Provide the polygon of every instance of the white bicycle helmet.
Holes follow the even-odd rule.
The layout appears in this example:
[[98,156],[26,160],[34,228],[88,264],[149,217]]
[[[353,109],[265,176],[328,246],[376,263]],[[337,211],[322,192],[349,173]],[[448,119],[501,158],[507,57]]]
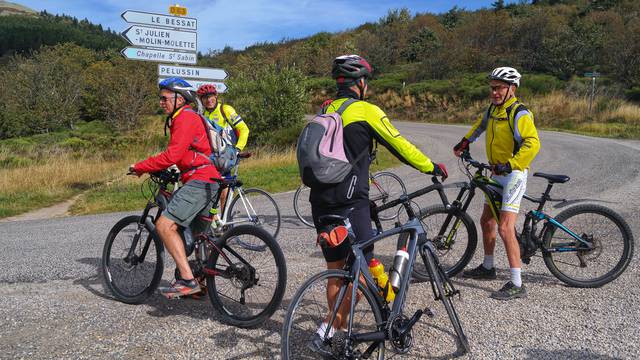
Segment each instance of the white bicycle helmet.
[[515,84],[518,88],[520,84],[521,74],[517,70],[511,67],[498,67],[491,72],[488,76],[488,79],[493,80],[497,80],[505,82],[511,84]]

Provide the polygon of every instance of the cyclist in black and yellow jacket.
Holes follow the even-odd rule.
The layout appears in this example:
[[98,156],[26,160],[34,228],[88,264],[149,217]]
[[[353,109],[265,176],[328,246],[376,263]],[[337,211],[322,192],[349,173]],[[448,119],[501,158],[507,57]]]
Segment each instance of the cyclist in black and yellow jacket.
[[[335,113],[344,102],[350,99],[357,100],[346,107],[341,115],[343,122],[344,148],[347,158],[353,167],[353,172],[339,184],[319,187],[311,187],[310,200],[312,207],[312,214],[318,234],[329,230],[317,220],[323,215],[334,214],[348,216],[357,242],[368,240],[373,234],[369,205],[369,175],[370,157],[361,155],[373,150],[375,141],[387,148],[391,153],[403,162],[424,173],[434,174],[446,178],[447,172],[444,165],[434,163],[416,147],[404,138],[392,124],[384,112],[377,106],[364,101],[368,87],[367,80],[371,77],[372,69],[366,60],[356,55],[339,56],[333,61],[332,74],[337,84],[337,99],[325,108],[325,113]],[[323,247],[322,251],[329,269],[338,269],[343,267],[350,248],[346,241],[336,247]],[[324,335],[327,325],[323,322],[309,345],[312,350],[328,356],[330,352],[319,333]],[[339,286],[330,280],[327,286],[327,296],[329,303],[335,300]],[[346,314],[338,314],[334,324],[346,323]],[[365,251],[368,263],[373,258],[373,246]],[[339,329],[330,329],[330,337],[333,332]]]
[[[204,107],[204,115],[212,124],[216,124],[226,132],[238,152],[242,151],[247,143],[249,132],[249,128],[241,117],[233,107],[218,100],[218,95],[217,88],[212,84],[204,84],[198,88],[197,93]],[[228,188],[224,188],[221,192],[220,197],[220,208],[225,209]],[[230,172],[220,174],[224,177],[231,176]]]
[[[493,70],[489,76],[491,104],[485,114],[480,116],[466,135],[454,148],[454,154],[458,156],[485,131],[486,133],[486,150],[488,161],[493,167],[493,179],[502,185],[502,202],[500,214],[498,232],[504,243],[510,267],[511,279],[502,288],[490,295],[494,298],[504,300],[526,296],[526,291],[521,279],[521,270],[520,251],[515,231],[515,225],[522,198],[525,192],[529,166],[540,149],[540,143],[534,123],[533,113],[517,100],[515,93],[520,83],[521,76],[515,68],[501,67]],[[484,262],[476,268],[463,272],[464,276],[479,279],[496,279],[493,257],[496,239],[496,221],[489,206],[485,204],[481,220],[483,234]]]

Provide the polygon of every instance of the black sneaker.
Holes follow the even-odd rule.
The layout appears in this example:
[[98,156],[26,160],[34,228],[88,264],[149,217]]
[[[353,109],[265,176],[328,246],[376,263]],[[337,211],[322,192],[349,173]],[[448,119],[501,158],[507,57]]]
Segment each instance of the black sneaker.
[[324,358],[332,358],[332,353],[329,341],[323,341],[321,336],[315,333],[312,337],[307,344],[307,347],[313,352],[320,355]]
[[486,279],[491,280],[497,278],[496,271],[495,267],[490,269],[485,268],[482,263],[479,266],[473,269],[464,271],[463,273],[463,277],[477,279]]
[[524,284],[520,287],[514,286],[513,282],[509,281],[499,290],[492,293],[490,297],[494,299],[503,300],[508,300],[518,298],[526,298],[527,294]]

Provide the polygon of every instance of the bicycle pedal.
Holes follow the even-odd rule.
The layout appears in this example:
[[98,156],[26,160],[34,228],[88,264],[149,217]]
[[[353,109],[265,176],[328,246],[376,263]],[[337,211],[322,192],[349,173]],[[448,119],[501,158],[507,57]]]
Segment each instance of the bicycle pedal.
[[530,265],[531,259],[532,258],[523,258],[521,259],[523,263],[528,265],[529,263]]
[[431,308],[428,307],[423,310],[424,314],[428,316],[430,318],[434,318],[436,316],[436,312]]

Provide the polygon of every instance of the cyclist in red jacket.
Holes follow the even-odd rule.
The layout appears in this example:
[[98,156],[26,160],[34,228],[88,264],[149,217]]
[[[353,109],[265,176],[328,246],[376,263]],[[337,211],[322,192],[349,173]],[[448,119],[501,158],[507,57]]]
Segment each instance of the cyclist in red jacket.
[[203,231],[204,222],[199,217],[208,215],[212,206],[213,196],[219,187],[211,178],[220,178],[220,174],[210,160],[211,149],[204,125],[199,115],[187,104],[196,101],[196,96],[189,83],[182,79],[173,77],[160,82],[160,106],[168,116],[165,124],[170,130],[170,139],[167,149],[163,152],[130,166],[130,172],[138,174],[157,172],[173,165],[177,166],[181,173],[181,181],[184,185],[174,193],[167,207],[156,222],[156,229],[167,250],[174,259],[179,273],[170,287],[160,288],[160,292],[169,298],[179,297],[200,292],[200,285],[195,279],[188,262],[183,240],[178,232],[178,225],[192,228],[194,233]]

